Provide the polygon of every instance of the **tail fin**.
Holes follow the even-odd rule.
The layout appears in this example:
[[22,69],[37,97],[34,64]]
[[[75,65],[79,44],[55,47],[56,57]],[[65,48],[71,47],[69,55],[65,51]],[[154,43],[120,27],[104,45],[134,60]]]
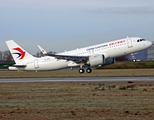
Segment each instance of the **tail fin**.
[[31,55],[16,43],[12,40],[8,40],[10,41],[6,41],[6,43],[9,49],[14,60],[16,64],[19,64],[24,61],[29,60],[35,58]]

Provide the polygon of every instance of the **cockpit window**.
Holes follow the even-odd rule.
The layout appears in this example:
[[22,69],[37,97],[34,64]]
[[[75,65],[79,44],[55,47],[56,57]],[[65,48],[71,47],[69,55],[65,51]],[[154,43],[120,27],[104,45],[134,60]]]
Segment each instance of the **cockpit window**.
[[146,41],[145,39],[140,39],[138,40],[137,41],[137,42]]

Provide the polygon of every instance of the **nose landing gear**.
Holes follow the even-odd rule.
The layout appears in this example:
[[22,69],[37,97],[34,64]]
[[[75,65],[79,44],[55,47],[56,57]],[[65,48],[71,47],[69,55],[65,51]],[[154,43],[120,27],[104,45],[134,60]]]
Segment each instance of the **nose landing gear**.
[[132,52],[131,55],[134,63],[135,61],[136,63],[136,58]]

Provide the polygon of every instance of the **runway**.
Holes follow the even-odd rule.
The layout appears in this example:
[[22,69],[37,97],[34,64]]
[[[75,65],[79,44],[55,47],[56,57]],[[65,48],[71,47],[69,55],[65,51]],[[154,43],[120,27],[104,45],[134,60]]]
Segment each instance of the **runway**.
[[77,78],[18,78],[0,79],[0,83],[34,83],[39,82],[37,83],[46,82],[115,82],[122,81],[120,82],[125,81],[154,81],[154,77],[81,77]]

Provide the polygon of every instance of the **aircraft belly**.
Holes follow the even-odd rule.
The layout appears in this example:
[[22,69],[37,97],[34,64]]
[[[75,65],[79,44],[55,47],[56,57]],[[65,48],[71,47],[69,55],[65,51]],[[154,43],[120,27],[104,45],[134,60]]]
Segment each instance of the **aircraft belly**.
[[30,70],[31,71],[35,70],[34,65],[32,62],[31,64],[27,64],[27,67],[25,67],[25,70],[28,71]]
[[137,52],[136,48],[132,47],[133,48],[119,48],[113,49],[109,51],[108,50],[108,54],[109,54],[111,58],[118,57],[130,54],[135,52],[136,50]]
[[111,57],[109,58],[114,58],[115,57],[124,55],[124,52],[120,49],[116,48],[118,49],[114,49],[108,50],[106,53]]
[[51,62],[40,64],[39,65],[38,71],[39,70],[54,70],[66,68],[68,64],[68,62],[64,60],[60,60],[60,61]]

